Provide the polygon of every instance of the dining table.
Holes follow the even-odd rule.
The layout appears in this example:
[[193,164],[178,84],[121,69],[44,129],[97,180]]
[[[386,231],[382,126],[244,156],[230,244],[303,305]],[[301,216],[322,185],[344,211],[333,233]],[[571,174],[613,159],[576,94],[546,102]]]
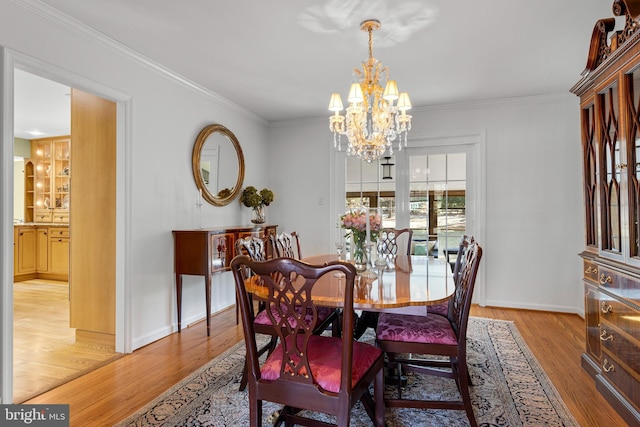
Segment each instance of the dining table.
[[[449,298],[455,292],[455,284],[449,263],[444,259],[428,256],[399,255],[385,259],[384,263],[373,264],[364,272],[357,275],[354,285],[354,310],[407,312],[414,314],[428,313],[428,306],[441,303]],[[344,278],[341,274],[332,273],[324,276],[314,286],[312,297],[315,304],[319,306],[343,308]],[[338,260],[338,254],[321,254],[303,258],[302,261],[314,265],[323,265],[329,262]],[[266,298],[266,289],[256,282],[249,279],[246,283],[247,291],[260,298]]]

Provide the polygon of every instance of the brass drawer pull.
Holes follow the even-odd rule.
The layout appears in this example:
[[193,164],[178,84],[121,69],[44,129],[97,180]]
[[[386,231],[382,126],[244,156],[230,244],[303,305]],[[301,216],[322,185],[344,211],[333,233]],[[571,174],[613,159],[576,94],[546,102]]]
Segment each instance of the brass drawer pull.
[[606,330],[603,330],[600,335],[600,339],[601,341],[605,341],[609,340],[613,341],[614,336],[612,335],[614,334],[608,334]]
[[605,314],[613,312],[613,309],[611,305],[606,303],[607,302],[603,301],[601,303],[601,311],[604,315]]
[[589,274],[596,273],[597,275],[597,268],[591,267],[593,266],[587,266],[589,267],[585,270],[585,274]]
[[600,284],[604,285],[605,284],[609,283],[610,285],[612,282],[612,277],[610,276],[606,276],[606,278],[604,274],[601,274],[600,279]]
[[606,358],[605,360],[604,358],[602,367],[603,371],[608,372],[615,372],[615,368]]

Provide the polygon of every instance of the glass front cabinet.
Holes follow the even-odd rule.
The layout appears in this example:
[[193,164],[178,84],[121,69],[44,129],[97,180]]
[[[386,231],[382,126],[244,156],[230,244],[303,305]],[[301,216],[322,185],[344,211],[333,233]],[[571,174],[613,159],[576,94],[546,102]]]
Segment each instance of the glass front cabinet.
[[65,136],[31,140],[32,157],[25,162],[25,187],[26,191],[25,198],[25,222],[48,223],[68,223],[69,217],[70,175],[70,136]]
[[[581,144],[583,172],[584,228],[583,272],[585,311],[585,350],[582,356],[582,366],[595,378],[597,388],[630,425],[640,425],[640,133],[640,8],[634,0],[614,0],[613,5],[613,16],[602,19],[596,23],[591,39],[587,65],[580,80],[571,90],[580,100]],[[623,29],[616,21],[625,23]]]

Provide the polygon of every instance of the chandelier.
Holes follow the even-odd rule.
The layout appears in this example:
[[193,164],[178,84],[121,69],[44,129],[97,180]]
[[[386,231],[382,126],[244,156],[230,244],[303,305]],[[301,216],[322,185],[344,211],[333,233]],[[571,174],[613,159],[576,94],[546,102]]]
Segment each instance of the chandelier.
[[[341,136],[345,134],[348,140],[347,154],[356,156],[369,163],[382,157],[388,149],[389,155],[393,155],[392,143],[397,137],[399,151],[407,144],[407,134],[411,127],[411,116],[406,113],[411,107],[409,96],[407,92],[399,93],[396,81],[388,79],[388,71],[372,54],[372,32],[380,28],[381,23],[377,20],[367,20],[361,23],[360,29],[369,33],[369,57],[367,61],[362,63],[362,71],[354,68],[354,82],[351,86],[348,96],[349,105],[343,117],[340,113],[343,109],[342,101],[339,93],[332,93],[328,110],[335,112],[330,118],[330,128],[334,135],[334,147],[341,151]],[[379,81],[382,76],[386,82],[384,90]]]

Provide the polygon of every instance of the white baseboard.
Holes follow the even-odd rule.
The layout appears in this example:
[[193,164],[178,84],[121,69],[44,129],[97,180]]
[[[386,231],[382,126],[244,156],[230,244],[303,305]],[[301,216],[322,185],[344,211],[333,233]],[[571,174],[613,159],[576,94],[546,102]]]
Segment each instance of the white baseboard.
[[569,313],[581,315],[581,317],[584,317],[583,307],[576,307],[556,305],[528,304],[526,303],[515,303],[511,301],[493,300],[486,300],[486,306],[490,307],[522,309],[542,311]]

